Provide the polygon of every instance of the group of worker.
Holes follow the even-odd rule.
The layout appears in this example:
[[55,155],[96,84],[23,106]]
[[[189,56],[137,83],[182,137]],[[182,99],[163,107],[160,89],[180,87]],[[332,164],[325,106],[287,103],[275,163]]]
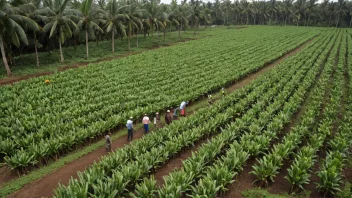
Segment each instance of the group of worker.
[[[179,105],[181,106],[174,109],[174,114],[172,115],[170,110],[167,110],[165,114],[165,124],[167,125],[171,124],[174,118],[178,116],[176,111],[180,110],[181,111],[180,115],[182,117],[186,116],[186,107],[189,102],[184,101]],[[128,142],[132,141],[134,129],[133,128],[133,117],[130,117],[127,121],[126,125],[128,134],[127,135],[127,140]],[[144,131],[146,135],[149,131],[149,129],[150,119],[147,114],[145,114],[142,120]],[[162,127],[161,123],[161,119],[159,114],[157,111],[155,114],[154,121],[154,125],[157,129]],[[106,140],[106,150],[110,152],[111,152],[111,133],[108,133],[105,138]]]
[[[186,116],[186,106],[187,106],[189,102],[184,101],[182,102],[181,102],[180,106],[174,109],[174,111],[173,115],[172,115],[170,110],[167,110],[165,114],[165,121],[166,125],[167,125],[171,124],[174,118],[178,117],[178,113],[176,112],[180,111],[181,118]],[[127,136],[127,140],[128,142],[132,141],[134,129],[133,128],[133,117],[130,117],[127,121],[126,125],[128,134]],[[150,120],[147,114],[145,114],[142,120],[143,125],[145,134],[149,133],[149,128]],[[155,113],[154,122],[154,126],[157,128],[162,128],[160,116],[158,112]],[[106,150],[110,152],[111,150],[111,133],[108,133],[105,138],[106,140]],[[209,94],[208,97],[208,101],[209,105],[213,105],[213,99],[211,94]],[[224,97],[226,93],[224,88],[222,88],[221,91],[223,97]]]

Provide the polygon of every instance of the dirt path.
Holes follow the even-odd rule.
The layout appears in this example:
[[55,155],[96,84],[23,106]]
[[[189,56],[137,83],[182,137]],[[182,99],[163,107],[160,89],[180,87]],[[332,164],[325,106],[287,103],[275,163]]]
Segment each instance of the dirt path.
[[[171,46],[184,42],[191,40],[196,40],[196,38],[186,38],[176,42],[163,45],[158,45],[146,48],[137,52],[130,52],[110,57],[108,57],[92,61],[82,62],[80,62],[69,64],[64,65],[57,68],[57,72],[61,72],[66,70],[69,69],[77,68],[86,66],[89,64],[93,63],[97,63],[107,61],[111,61],[111,60],[129,56],[142,53],[146,51],[158,49],[158,48]],[[14,76],[8,77],[4,79],[0,79],[0,86],[6,85],[8,84],[12,84],[19,81],[26,80],[37,77],[49,75],[56,73],[54,72],[39,72],[41,73],[37,73],[23,76]],[[204,37],[199,37],[202,38]]]
[[[29,198],[42,197],[51,197],[58,186],[58,182],[66,185],[71,177],[77,177],[77,171],[84,171],[86,167],[92,164],[105,154],[105,148],[102,148],[83,156],[77,160],[68,163],[63,167],[59,169],[54,172],[49,174],[44,177],[25,186],[20,190],[8,196],[9,197]],[[309,43],[313,40],[310,40],[305,43],[297,48],[267,65],[255,72],[249,75],[241,80],[236,82],[227,88],[228,92],[237,90],[241,88],[255,79],[264,73],[273,68],[278,64],[283,61],[287,58],[295,54],[302,49]],[[121,148],[127,144],[127,136],[125,135],[112,142],[113,149]],[[143,129],[139,129],[139,130],[135,132],[134,140],[141,138],[143,135]],[[166,164],[163,166],[169,167],[162,171],[167,174],[177,166],[168,166]],[[180,159],[176,158],[171,161],[175,161],[173,162],[179,161],[178,162],[182,161],[181,157],[187,157],[187,154],[183,155],[183,153],[179,154]],[[191,105],[189,108],[192,108],[192,105],[196,105],[200,102],[207,101],[204,99]]]

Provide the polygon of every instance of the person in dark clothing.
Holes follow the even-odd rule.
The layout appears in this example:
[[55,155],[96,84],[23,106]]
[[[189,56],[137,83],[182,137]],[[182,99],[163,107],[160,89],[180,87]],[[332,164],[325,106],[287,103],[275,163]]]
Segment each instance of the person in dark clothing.
[[108,133],[105,137],[106,141],[106,150],[107,152],[111,152],[112,151],[111,146],[111,136],[110,138],[111,134],[112,133]]
[[167,125],[171,123],[172,121],[172,116],[169,109],[168,111],[167,109],[167,113],[165,115],[165,121]]

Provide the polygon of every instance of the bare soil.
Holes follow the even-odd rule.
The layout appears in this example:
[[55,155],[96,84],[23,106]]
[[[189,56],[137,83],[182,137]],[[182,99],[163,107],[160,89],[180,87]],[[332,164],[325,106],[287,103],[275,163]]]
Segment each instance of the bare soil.
[[242,192],[246,190],[251,189],[257,185],[252,183],[256,180],[256,179],[255,175],[249,173],[251,170],[252,172],[252,166],[255,164],[256,160],[252,158],[247,162],[247,164],[239,175],[235,177],[235,181],[232,184],[227,187],[228,189],[225,193],[220,196],[222,198],[238,198],[243,197],[242,194]]
[[[68,163],[63,167],[59,169],[54,172],[49,174],[42,178],[27,185],[20,190],[8,196],[9,197],[17,197],[22,198],[49,197],[53,196],[54,190],[58,187],[58,183],[66,185],[71,177],[77,178],[77,171],[84,171],[88,167],[93,164],[94,161],[99,161],[99,158],[107,154],[105,148],[101,148],[86,155],[72,162]],[[312,40],[310,40],[299,47],[267,65],[255,72],[254,72],[241,80],[231,85],[228,89],[228,91],[234,91],[246,85],[251,82],[259,76],[273,68],[278,64],[287,58],[293,55],[299,51],[307,45]],[[158,178],[161,178],[168,173],[178,166],[182,165],[182,158],[178,159],[174,159],[175,165],[166,166],[164,169],[160,168],[156,173]],[[126,135],[119,138],[112,143],[112,148],[115,149],[120,148],[128,144]],[[250,179],[250,184],[254,181],[253,176],[248,174],[252,166],[250,165],[243,170],[244,177],[249,181]],[[142,128],[134,133],[134,140],[142,137],[144,133]],[[182,155],[179,156],[186,159],[194,149],[198,149],[195,147]],[[10,84],[5,82],[0,81],[0,85]],[[82,67],[83,66],[88,64],[90,63],[82,63]],[[243,185],[243,181],[241,181],[241,185]],[[229,196],[232,197],[238,197],[236,196]],[[249,176],[244,176],[247,174]],[[248,187],[252,185],[247,185]],[[241,193],[242,191],[238,192]]]
[[181,168],[183,165],[183,161],[190,157],[191,157],[192,153],[197,152],[197,151],[200,147],[206,140],[196,143],[192,148],[186,150],[180,154],[176,156],[155,170],[154,177],[157,182],[158,187],[159,186],[161,186],[164,184],[164,180],[163,177],[167,175],[174,170],[177,169]]

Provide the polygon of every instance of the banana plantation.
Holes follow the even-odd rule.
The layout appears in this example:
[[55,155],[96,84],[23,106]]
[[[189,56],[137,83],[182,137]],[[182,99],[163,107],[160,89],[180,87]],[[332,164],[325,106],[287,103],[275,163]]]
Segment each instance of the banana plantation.
[[[0,44],[5,76],[0,79],[0,197],[33,197],[78,198],[103,197],[170,198],[297,197],[328,197],[345,198],[352,197],[352,53],[351,2],[340,0],[336,2],[299,1],[204,1],[161,2],[157,0],[134,1],[114,0],[74,0],[3,0],[0,5]],[[133,141],[127,141],[127,136],[131,131],[127,123],[132,122]],[[145,116],[150,117],[150,132],[145,131]],[[183,101],[187,104],[182,114],[177,114]],[[56,70],[65,64],[71,69]],[[108,143],[111,150],[104,149]]]

